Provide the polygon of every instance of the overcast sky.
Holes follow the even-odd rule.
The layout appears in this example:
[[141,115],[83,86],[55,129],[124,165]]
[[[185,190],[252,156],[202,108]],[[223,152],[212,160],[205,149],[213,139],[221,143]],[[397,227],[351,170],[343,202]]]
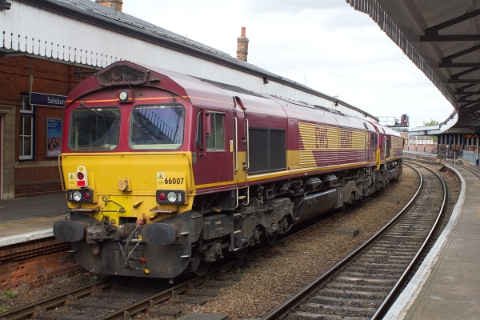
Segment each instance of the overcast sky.
[[355,10],[343,0],[237,0],[233,1],[217,0],[123,0],[123,12],[222,51],[236,58],[237,42],[242,27],[246,27],[246,35],[249,40],[248,62],[269,71],[303,84],[331,96],[337,96],[342,100],[380,118],[381,121],[399,119],[402,114],[409,114],[410,127],[421,126],[424,121],[436,120],[442,122],[452,113],[453,107],[427,78],[379,28],[368,16]]

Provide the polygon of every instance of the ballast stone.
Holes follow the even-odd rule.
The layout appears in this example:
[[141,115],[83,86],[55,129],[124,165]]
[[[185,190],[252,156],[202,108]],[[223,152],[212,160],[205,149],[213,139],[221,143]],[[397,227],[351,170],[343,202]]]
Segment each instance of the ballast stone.
[[355,228],[339,228],[335,230],[336,235],[337,234],[344,234],[349,235],[353,237],[356,237],[359,233],[359,229]]

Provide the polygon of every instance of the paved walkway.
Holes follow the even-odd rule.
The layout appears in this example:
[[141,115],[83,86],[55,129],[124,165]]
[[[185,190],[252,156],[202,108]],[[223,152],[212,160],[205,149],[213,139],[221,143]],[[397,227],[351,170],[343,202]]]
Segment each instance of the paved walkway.
[[16,243],[52,236],[52,228],[54,221],[65,219],[65,213],[68,208],[66,202],[64,192],[58,194],[35,197],[20,198],[9,200],[0,200],[0,247]]
[[461,166],[454,167],[461,176],[463,188],[449,222],[439,239],[435,244],[418,271],[384,319],[480,319],[480,204],[479,200],[480,188],[480,181],[475,175]]

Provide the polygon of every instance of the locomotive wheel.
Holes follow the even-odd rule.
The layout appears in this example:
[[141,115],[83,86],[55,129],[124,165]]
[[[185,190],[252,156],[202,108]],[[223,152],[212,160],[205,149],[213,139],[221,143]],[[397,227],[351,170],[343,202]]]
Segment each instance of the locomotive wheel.
[[202,276],[208,271],[210,264],[211,263],[202,259],[202,253],[196,250],[193,250],[192,255],[191,263],[189,272],[194,274],[198,276]]
[[276,241],[277,235],[276,233],[271,235],[266,235],[266,241],[269,245],[273,245]]
[[202,276],[205,275],[208,270],[210,266],[210,262],[205,261],[202,259],[199,264],[197,268],[194,272],[194,274],[198,276]]
[[232,252],[232,256],[237,259],[243,259],[246,255],[248,251],[248,246],[245,247],[240,249]]

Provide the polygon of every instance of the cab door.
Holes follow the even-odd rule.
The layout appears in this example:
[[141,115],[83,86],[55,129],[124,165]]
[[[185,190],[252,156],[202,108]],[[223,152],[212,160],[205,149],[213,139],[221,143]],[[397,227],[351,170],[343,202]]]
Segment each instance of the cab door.
[[193,168],[197,192],[202,193],[209,193],[223,191],[231,189],[231,185],[234,175],[232,164],[233,160],[233,151],[232,147],[233,141],[233,134],[231,128],[231,124],[233,121],[233,113],[200,108],[197,113],[197,128],[193,159]]
[[234,160],[234,179],[237,185],[236,192],[236,206],[245,205],[249,203],[248,188],[249,151],[248,122],[246,110],[241,99],[236,95],[234,98],[235,109],[234,116],[234,138],[233,142]]

